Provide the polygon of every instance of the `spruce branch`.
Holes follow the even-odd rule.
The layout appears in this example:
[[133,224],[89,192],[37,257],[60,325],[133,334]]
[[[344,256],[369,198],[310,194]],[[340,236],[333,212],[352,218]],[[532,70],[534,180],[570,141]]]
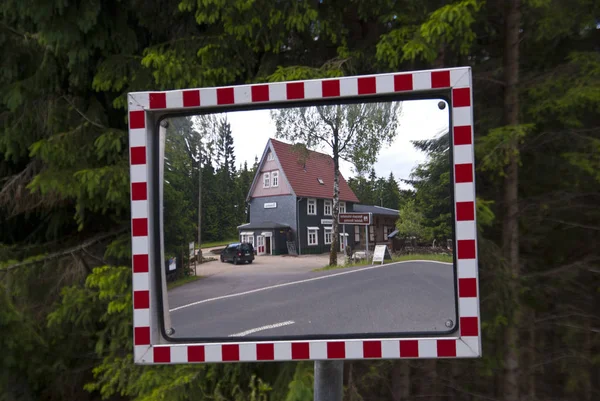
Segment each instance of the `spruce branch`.
[[83,251],[87,248],[110,237],[116,236],[125,232],[130,228],[124,226],[123,228],[95,236],[91,238],[79,245],[62,250],[57,252],[51,253],[42,258],[24,261],[13,264],[0,269],[3,272],[7,272],[19,268],[63,257],[64,256],[71,256],[75,253]]
[[61,97],[83,118],[91,124],[96,127],[104,130],[109,128],[92,120],[88,117],[80,110],[75,106],[74,102],[71,101],[68,97],[64,96]]

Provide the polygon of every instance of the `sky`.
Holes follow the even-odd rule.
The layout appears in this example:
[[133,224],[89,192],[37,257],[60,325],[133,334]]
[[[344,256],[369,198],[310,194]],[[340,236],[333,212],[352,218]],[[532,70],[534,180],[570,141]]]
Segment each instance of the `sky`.
[[[407,179],[413,167],[426,160],[425,154],[416,150],[409,141],[413,140],[428,139],[447,131],[449,122],[447,104],[444,110],[440,110],[438,106],[439,99],[403,101],[400,113],[397,135],[391,146],[383,147],[374,166],[377,177],[387,178],[392,171],[396,179],[402,178]],[[276,138],[275,126],[271,119],[269,110],[252,110],[225,113],[231,125],[234,143],[236,162],[238,166],[246,162],[252,167],[256,155],[260,159],[269,138],[275,138],[284,142],[288,141]],[[346,179],[356,176],[350,163],[341,160],[340,171]]]

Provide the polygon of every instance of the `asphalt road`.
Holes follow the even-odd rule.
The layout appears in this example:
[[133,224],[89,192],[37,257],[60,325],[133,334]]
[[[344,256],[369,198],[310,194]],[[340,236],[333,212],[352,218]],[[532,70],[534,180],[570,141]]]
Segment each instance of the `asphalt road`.
[[175,333],[174,337],[244,337],[248,339],[278,336],[356,334],[406,332],[438,332],[447,330],[446,323],[448,319],[455,320],[455,306],[454,281],[452,265],[438,262],[410,261],[363,268],[341,269],[318,273],[298,270],[290,272],[254,272],[249,269],[223,275],[217,275],[195,282],[193,286],[169,294],[171,320]]

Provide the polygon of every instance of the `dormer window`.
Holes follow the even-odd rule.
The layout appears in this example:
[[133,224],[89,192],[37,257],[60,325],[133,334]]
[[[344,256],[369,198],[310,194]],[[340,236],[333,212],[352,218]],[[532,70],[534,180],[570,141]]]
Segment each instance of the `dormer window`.
[[269,188],[270,186],[270,172],[269,174],[268,172],[263,174],[263,188]]

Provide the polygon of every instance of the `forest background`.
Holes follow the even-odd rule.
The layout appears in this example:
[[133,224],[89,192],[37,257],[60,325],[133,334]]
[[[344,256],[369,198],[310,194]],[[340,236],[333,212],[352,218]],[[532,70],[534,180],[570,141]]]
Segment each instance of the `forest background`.
[[[592,400],[600,398],[600,268],[600,4],[594,0],[330,0],[5,0],[0,5],[0,206],[0,400],[310,400],[312,396],[312,363],[282,363],[144,367],[133,365],[126,92],[265,82],[471,65],[473,69],[482,322],[484,358],[476,360],[379,361],[346,362],[344,383],[346,400]],[[236,177],[251,173],[253,167],[236,166]]]

